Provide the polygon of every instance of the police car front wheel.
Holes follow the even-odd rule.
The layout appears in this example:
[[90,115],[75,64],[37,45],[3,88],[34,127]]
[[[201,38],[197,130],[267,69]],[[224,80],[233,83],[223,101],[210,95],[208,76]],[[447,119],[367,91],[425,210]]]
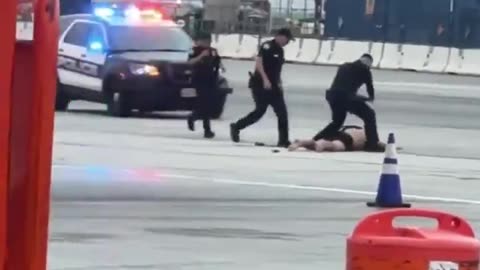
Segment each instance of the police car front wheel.
[[114,93],[110,93],[107,98],[107,109],[109,114],[113,116],[120,117],[127,117],[131,115],[132,109],[129,103],[130,102],[127,93],[115,92]]
[[58,81],[57,84],[57,88],[55,104],[55,110],[58,111],[66,111],[68,108],[69,104],[71,100],[67,93],[64,91],[62,86]]

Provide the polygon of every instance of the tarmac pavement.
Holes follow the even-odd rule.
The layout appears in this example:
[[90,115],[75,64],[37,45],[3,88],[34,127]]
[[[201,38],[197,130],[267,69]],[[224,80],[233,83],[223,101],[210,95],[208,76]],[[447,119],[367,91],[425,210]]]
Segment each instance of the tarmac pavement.
[[[266,269],[344,269],[345,239],[362,216],[375,210],[366,207],[364,203],[374,198],[384,154],[366,153],[326,153],[288,152],[272,153],[270,148],[254,147],[247,143],[234,144],[229,141],[228,124],[254,108],[245,81],[252,62],[226,61],[227,75],[236,92],[229,98],[224,117],[212,124],[218,136],[212,141],[203,140],[201,131],[188,132],[185,120],[177,113],[118,119],[105,116],[105,106],[75,101],[70,112],[57,114],[56,119],[49,270],[156,269]],[[404,148],[399,157],[403,191],[407,200],[415,206],[446,210],[467,217],[478,233],[480,227],[478,190],[480,186],[480,145],[475,139],[480,137],[480,106],[479,78],[375,70],[374,77],[377,82],[377,99],[375,103],[381,136],[386,139],[389,132],[394,132],[399,146]],[[323,97],[334,73],[334,68],[296,65],[287,65],[285,69],[285,87],[290,116],[292,139],[310,137],[328,122],[330,115]],[[241,133],[243,141],[276,143],[276,120],[270,110],[262,121]],[[350,115],[348,123],[360,123]]]

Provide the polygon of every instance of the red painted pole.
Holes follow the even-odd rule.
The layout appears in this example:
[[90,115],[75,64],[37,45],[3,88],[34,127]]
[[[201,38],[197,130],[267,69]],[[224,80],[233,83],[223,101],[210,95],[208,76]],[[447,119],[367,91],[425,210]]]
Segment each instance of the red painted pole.
[[0,265],[5,265],[7,225],[7,200],[9,145],[10,123],[10,105],[11,83],[13,68],[13,59],[16,28],[16,0],[5,0],[0,11],[0,33],[2,33],[2,40],[0,43],[0,74]]
[[17,42],[15,50],[13,85],[11,100],[10,167],[8,197],[8,258],[5,270],[45,270],[47,255],[52,153],[54,116],[54,104],[56,81],[56,67],[58,35],[58,2],[49,0],[36,0],[34,4],[34,42]]

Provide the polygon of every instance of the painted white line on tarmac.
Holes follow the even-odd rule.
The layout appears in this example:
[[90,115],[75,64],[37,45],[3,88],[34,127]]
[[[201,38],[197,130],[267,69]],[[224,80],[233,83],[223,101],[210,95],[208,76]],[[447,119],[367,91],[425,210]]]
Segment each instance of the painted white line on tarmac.
[[[349,189],[314,186],[290,184],[274,183],[266,182],[248,181],[231,179],[221,178],[210,178],[186,175],[168,174],[159,174],[158,176],[170,178],[184,179],[189,180],[211,182],[234,185],[256,186],[272,188],[294,189],[299,190],[304,190],[328,192],[369,196],[376,196],[376,192],[363,191],[359,190]],[[480,205],[480,201],[456,198],[438,197],[426,196],[403,194],[403,198],[424,201],[451,203],[458,203],[467,204]]]
[[[389,81],[377,81],[376,84],[379,85],[391,86],[408,87],[430,88],[435,89],[451,90],[454,89],[458,90],[458,89],[474,91],[478,91],[479,87],[475,85],[467,84],[441,84],[437,83],[419,82],[409,82]],[[418,90],[414,90],[419,92],[421,92]]]
[[[350,194],[374,197],[376,196],[376,192],[358,190],[341,188],[316,186],[303,185],[279,183],[240,180],[228,178],[207,177],[190,175],[161,173],[159,172],[151,175],[160,178],[167,178],[187,180],[233,185],[254,186],[270,188],[289,189],[312,191],[329,192],[344,194]],[[480,205],[480,200],[473,200],[456,198],[425,196],[410,194],[403,194],[403,198],[408,199],[423,201],[449,203],[456,203],[476,205]],[[64,168],[81,170],[86,166],[66,165],[62,165],[53,165],[52,168]],[[135,174],[135,170],[129,169],[121,169],[117,170],[127,173]]]

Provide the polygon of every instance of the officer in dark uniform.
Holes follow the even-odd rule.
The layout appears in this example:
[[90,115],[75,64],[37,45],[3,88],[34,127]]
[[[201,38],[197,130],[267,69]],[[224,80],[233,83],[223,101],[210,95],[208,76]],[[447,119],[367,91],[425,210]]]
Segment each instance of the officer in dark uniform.
[[265,42],[260,46],[256,61],[255,70],[254,75],[250,74],[249,88],[251,88],[253,97],[255,104],[255,109],[246,116],[230,126],[231,139],[235,142],[239,142],[240,138],[240,130],[241,130],[257,122],[265,113],[269,105],[272,107],[278,119],[278,130],[279,134],[278,147],[288,147],[290,144],[289,140],[288,121],[288,115],[281,82],[281,71],[285,60],[283,47],[286,46],[293,37],[289,29],[283,28],[276,33],[275,38]]
[[[339,67],[336,75],[330,89],[326,92],[326,98],[330,106],[332,113],[332,122],[325,128],[321,131],[313,138],[315,141],[324,138],[329,138],[335,136],[343,125],[346,119],[347,112],[354,114],[361,118],[364,122],[367,141],[365,150],[370,151],[379,151],[379,139],[377,130],[376,117],[375,111],[365,102],[373,102],[375,97],[375,93],[372,80],[371,67],[373,60],[372,56],[368,54],[364,54],[361,58],[356,61],[344,64]],[[361,96],[357,95],[358,89],[364,84],[366,84],[368,97]]]
[[196,35],[195,44],[190,55],[189,63],[193,65],[193,74],[192,82],[195,87],[197,92],[197,96],[194,108],[192,113],[188,118],[188,128],[193,131],[195,130],[195,122],[198,118],[203,120],[204,136],[206,138],[213,138],[215,135],[211,128],[210,120],[212,116],[211,108],[217,93],[217,83],[221,61],[219,56],[217,50],[211,47],[211,36],[209,33],[201,32]]

